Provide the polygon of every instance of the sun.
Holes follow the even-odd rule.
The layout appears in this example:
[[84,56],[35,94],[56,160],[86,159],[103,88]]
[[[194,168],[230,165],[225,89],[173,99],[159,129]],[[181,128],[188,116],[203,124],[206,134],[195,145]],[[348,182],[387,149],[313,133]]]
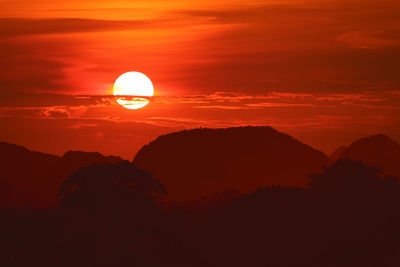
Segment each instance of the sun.
[[118,77],[115,82],[113,88],[113,93],[116,97],[116,100],[119,104],[128,109],[139,109],[144,107],[151,101],[148,99],[154,95],[154,88],[152,83],[150,79],[144,74],[139,72],[131,71],[132,72],[127,72]]

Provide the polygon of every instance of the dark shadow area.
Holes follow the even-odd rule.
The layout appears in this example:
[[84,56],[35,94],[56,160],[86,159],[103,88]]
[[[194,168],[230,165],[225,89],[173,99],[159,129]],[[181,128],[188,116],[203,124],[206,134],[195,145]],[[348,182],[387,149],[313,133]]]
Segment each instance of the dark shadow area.
[[61,199],[57,208],[43,211],[28,209],[3,209],[1,213],[1,230],[4,266],[28,266],[32,264],[43,266],[314,266],[400,266],[400,211],[400,185],[397,178],[383,175],[378,168],[368,166],[359,161],[341,160],[319,174],[310,175],[311,180],[306,188],[271,186],[261,188],[249,194],[241,195],[233,190],[188,202],[166,202],[161,200],[167,190],[150,173],[143,171],[126,161],[115,164],[93,165],[80,169],[62,183],[59,193]]

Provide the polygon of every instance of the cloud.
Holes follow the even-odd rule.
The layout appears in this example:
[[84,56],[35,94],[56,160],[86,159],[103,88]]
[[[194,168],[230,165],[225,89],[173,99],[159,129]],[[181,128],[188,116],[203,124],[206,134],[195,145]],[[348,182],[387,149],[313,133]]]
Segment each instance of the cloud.
[[[192,87],[225,90],[235,89],[255,93],[262,93],[268,90],[288,90],[296,92],[306,91],[341,92],[359,92],[375,85],[378,91],[382,81],[396,80],[395,63],[400,57],[399,24],[394,10],[398,10],[400,4],[393,1],[385,1],[384,5],[369,1],[350,1],[300,1],[268,5],[256,5],[239,8],[228,7],[223,10],[192,10],[180,11],[188,16],[207,18],[210,24],[223,24],[233,26],[212,35],[192,46],[200,47],[201,59],[213,57],[213,63],[199,63],[183,68]],[[353,82],[367,80],[371,83],[366,84],[338,86],[333,80],[345,80]],[[371,49],[353,50],[357,45],[366,45]],[[267,84],[263,81],[275,81]],[[357,37],[352,33],[360,33]]]
[[379,98],[375,95],[367,94],[329,94],[327,95],[323,95],[316,97],[317,102],[318,101],[338,101],[344,103],[349,103],[349,101],[370,102],[381,102],[385,100],[384,98]]
[[[2,18],[0,33],[4,40],[0,41],[0,48],[4,53],[0,61],[2,91],[68,92],[101,94],[106,92],[117,75],[131,68],[140,69],[152,76],[162,89],[203,94],[210,94],[217,91],[240,91],[246,94],[264,94],[269,91],[298,92],[357,93],[369,89],[377,91],[382,90],[382,86],[396,86],[388,83],[398,80],[397,63],[400,59],[400,46],[398,39],[400,29],[397,16],[398,2],[388,1],[379,4],[371,0],[328,1],[281,1],[270,4],[255,2],[239,5],[220,5],[207,9],[193,5],[192,9],[178,9],[168,8],[144,20],[109,20],[57,18],[32,19],[26,18]],[[333,82],[342,80],[350,82],[344,85]],[[357,83],[366,80],[370,83]]]
[[400,45],[400,38],[393,38],[385,36],[384,32],[380,31],[351,31],[342,34],[337,37],[337,41],[347,43],[352,47],[357,48],[370,49],[368,48],[374,49],[393,46],[395,47]]
[[254,108],[260,108],[277,107],[315,107],[319,105],[311,104],[293,103],[279,103],[263,102],[259,102],[261,103],[250,104],[246,104],[246,106]]
[[66,76],[63,71],[69,64],[59,58],[68,54],[64,49],[65,42],[53,40],[10,40],[0,39],[0,51],[2,51],[2,55],[0,58],[0,81],[2,85],[0,88],[0,92],[23,92],[54,91],[55,87],[58,90],[65,90],[69,87],[60,81]]
[[[345,105],[367,105],[370,107],[392,106],[396,103],[399,93],[396,91],[375,92],[371,91],[355,94],[319,93],[299,93],[272,91],[262,95],[250,95],[242,93],[232,92],[217,92],[210,94],[159,96],[152,97],[150,103],[153,107],[143,110],[159,109],[161,110],[168,107],[176,107],[188,109],[221,109],[232,110],[264,108],[291,107],[319,107],[324,108],[333,107],[337,107]],[[2,93],[0,99],[0,110],[40,110],[44,115],[49,114],[53,111],[64,114],[68,113],[70,117],[94,116],[98,115],[98,118],[110,118],[116,116],[109,116],[121,108],[116,101],[115,95],[72,95],[48,94]]]
[[393,91],[389,92],[395,95],[400,95],[400,90],[396,90],[398,91]]
[[116,20],[102,20],[78,18],[42,18],[38,19],[26,18],[0,18],[0,38],[21,36],[24,35],[32,35],[55,34],[77,33],[90,32],[103,31],[130,30],[141,28],[148,27],[151,22],[149,21],[135,20],[128,21]]
[[98,127],[99,125],[98,123],[94,123],[80,122],[76,122],[76,123],[69,126],[66,128],[74,129],[78,129],[86,127]]
[[41,114],[49,118],[70,118],[71,116],[70,112],[67,109],[58,107],[50,107],[43,109],[41,112]]
[[219,109],[234,110],[238,110],[247,109],[247,107],[239,106],[235,106],[219,105],[202,105],[198,106],[194,106],[194,108],[207,109]]

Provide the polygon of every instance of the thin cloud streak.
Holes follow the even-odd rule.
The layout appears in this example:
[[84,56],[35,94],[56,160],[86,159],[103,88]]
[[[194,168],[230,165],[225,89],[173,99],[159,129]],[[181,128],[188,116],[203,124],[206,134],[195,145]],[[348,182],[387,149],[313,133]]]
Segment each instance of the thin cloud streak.
[[78,33],[102,31],[111,31],[132,29],[139,28],[143,28],[149,25],[151,22],[141,21],[122,21],[100,20],[77,18],[57,18],[41,19],[19,18],[0,18],[0,38],[30,35],[57,34],[57,35],[69,33]]
[[[358,105],[368,103],[368,106],[375,107],[379,107],[385,104],[396,102],[400,93],[396,91],[390,91],[381,93],[368,92],[357,94],[301,94],[286,92],[273,92],[263,95],[247,95],[242,93],[226,92],[219,92],[207,95],[156,96],[150,98],[151,103],[155,105],[183,105],[194,108],[212,108],[231,109],[268,107],[284,107],[289,106],[308,107],[325,106],[328,104],[333,106],[346,105]],[[53,108],[85,108],[120,107],[116,100],[120,96],[108,95],[61,95],[39,94],[3,94],[2,100],[8,99],[8,101],[0,101],[0,110],[36,109]]]

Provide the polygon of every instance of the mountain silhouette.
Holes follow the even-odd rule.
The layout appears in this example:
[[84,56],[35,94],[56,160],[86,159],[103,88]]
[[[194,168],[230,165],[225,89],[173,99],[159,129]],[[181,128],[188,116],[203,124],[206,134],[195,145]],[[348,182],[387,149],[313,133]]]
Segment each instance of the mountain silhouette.
[[56,194],[63,180],[80,168],[93,164],[117,163],[123,160],[121,158],[110,156],[106,157],[98,153],[90,153],[78,151],[71,151],[64,154],[63,157],[28,150],[27,148],[20,146],[3,142],[0,142],[0,166],[1,170],[0,179],[0,208],[13,206],[16,207],[25,206],[29,206],[37,208],[43,208],[55,206],[57,202]]
[[368,165],[372,166],[376,166],[382,168],[383,172],[389,175],[400,177],[400,145],[389,137],[383,134],[375,135],[359,139],[353,143],[340,153],[337,159],[346,159],[359,160]]
[[330,164],[330,160],[325,154],[306,145],[286,134],[281,133],[270,127],[252,127],[248,126],[220,129],[208,129],[204,128],[182,131],[161,136],[142,148],[137,154],[133,161],[135,165],[142,169],[153,173],[155,178],[167,187],[169,200],[191,200],[200,196],[224,191],[232,189],[238,189],[243,193],[250,192],[262,186],[272,185],[291,186],[305,186],[308,181],[308,175],[322,170],[324,165]]

